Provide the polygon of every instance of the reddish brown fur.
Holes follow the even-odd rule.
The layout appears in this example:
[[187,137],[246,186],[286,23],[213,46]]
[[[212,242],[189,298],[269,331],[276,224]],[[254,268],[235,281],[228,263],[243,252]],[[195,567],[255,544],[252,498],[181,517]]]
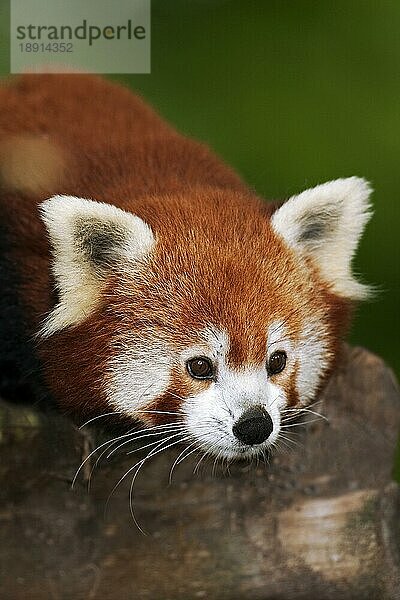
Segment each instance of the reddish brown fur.
[[[267,327],[272,320],[288,318],[287,328],[294,340],[298,337],[304,316],[317,312],[323,313],[331,331],[331,356],[337,356],[336,340],[342,329],[347,311],[345,302],[332,294],[311,267],[309,281],[305,281],[296,257],[274,234],[268,218],[275,207],[263,203],[236,175],[204,146],[178,134],[137,97],[125,89],[99,78],[82,75],[31,75],[22,77],[0,90],[0,120],[1,144],[21,135],[47,140],[64,161],[56,178],[53,172],[46,187],[41,177],[37,194],[26,188],[13,191],[9,181],[3,187],[1,210],[13,237],[12,259],[17,262],[21,280],[21,291],[31,334],[36,333],[43,318],[54,305],[47,236],[37,210],[38,203],[56,193],[92,198],[114,204],[143,218],[155,232],[158,242],[150,267],[150,276],[139,283],[121,287],[120,274],[110,279],[104,304],[83,323],[40,342],[38,348],[47,384],[63,408],[82,417],[105,411],[105,398],[102,380],[107,362],[112,354],[111,341],[121,326],[120,313],[125,314],[123,327],[130,331],[139,331],[144,325],[161,326],[178,348],[196,340],[196,332],[211,323],[228,331],[231,342],[228,362],[235,367],[263,362]],[[190,381],[176,372],[171,390],[183,396],[207,384]],[[156,405],[165,410],[176,410],[178,401],[167,392]],[[291,404],[297,403],[294,381],[289,384]]]

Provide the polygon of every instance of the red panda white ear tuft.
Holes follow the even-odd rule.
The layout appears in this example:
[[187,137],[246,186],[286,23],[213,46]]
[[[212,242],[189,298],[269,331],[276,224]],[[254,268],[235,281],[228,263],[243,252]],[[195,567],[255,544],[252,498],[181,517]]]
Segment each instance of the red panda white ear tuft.
[[49,234],[53,256],[52,268],[60,301],[46,319],[40,333],[47,336],[66,327],[80,323],[89,315],[98,304],[103,287],[111,270],[123,264],[133,269],[140,264],[140,260],[149,254],[155,243],[154,236],[149,226],[141,219],[112,205],[91,200],[69,196],[55,196],[40,204],[40,212]]
[[368,287],[356,281],[351,272],[351,262],[366,224],[372,215],[369,199],[372,189],[366,180],[355,177],[331,181],[307,190],[287,200],[272,216],[272,226],[276,233],[281,236],[290,247],[302,254],[312,258],[323,278],[327,281],[334,292],[343,297],[351,299],[362,299],[367,297],[370,291]]

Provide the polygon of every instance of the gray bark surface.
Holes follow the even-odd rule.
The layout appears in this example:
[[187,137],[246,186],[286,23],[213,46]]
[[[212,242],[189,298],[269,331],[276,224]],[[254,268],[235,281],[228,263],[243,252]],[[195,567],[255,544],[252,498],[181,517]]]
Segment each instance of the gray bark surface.
[[[381,360],[363,349],[347,349],[347,359],[332,380],[316,409],[329,419],[294,428],[297,447],[276,456],[269,466],[232,464],[229,475],[211,466],[193,475],[198,456],[194,454],[175,468],[172,484],[168,482],[170,467],[182,448],[173,448],[153,458],[143,468],[134,487],[134,515],[147,535],[138,531],[129,510],[129,475],[115,491],[106,507],[107,499],[116,482],[143,454],[120,455],[94,465],[97,454],[87,462],[71,491],[71,481],[83,458],[102,441],[97,431],[78,430],[66,418],[0,402],[0,599],[190,600],[200,598],[211,600],[259,600],[400,599],[400,489],[392,480],[392,467],[400,424],[400,396],[394,377]],[[91,490],[87,491],[88,476],[93,467]]]

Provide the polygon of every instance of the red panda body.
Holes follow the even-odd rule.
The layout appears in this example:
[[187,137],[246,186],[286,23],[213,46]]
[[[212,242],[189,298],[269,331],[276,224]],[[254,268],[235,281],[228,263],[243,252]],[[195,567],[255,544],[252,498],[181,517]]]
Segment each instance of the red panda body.
[[357,242],[368,217],[368,184],[357,178],[338,180],[304,192],[279,207],[263,201],[203,145],[179,135],[131,92],[99,78],[81,75],[21,77],[0,89],[0,275],[2,294],[0,324],[0,364],[4,373],[11,372],[38,395],[50,398],[79,422],[110,412],[157,427],[161,422],[180,421],[185,433],[205,448],[232,456],[250,454],[276,442],[285,407],[302,407],[315,398],[335,364],[351,301],[364,295],[364,288],[352,278],[349,267]]

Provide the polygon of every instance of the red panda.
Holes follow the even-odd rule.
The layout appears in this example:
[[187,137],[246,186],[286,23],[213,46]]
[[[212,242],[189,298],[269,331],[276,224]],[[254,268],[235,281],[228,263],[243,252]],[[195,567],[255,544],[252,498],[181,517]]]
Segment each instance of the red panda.
[[18,385],[28,386],[38,398],[50,399],[78,422],[111,413],[152,428],[173,421],[181,424],[186,436],[201,448],[223,457],[249,457],[272,448],[279,439],[284,411],[304,407],[317,397],[335,366],[352,303],[367,296],[368,288],[354,279],[350,264],[370,213],[370,184],[358,177],[338,179],[307,190],[281,203],[266,203],[204,145],[180,135],[138,97],[118,85],[94,76],[70,75],[25,75],[0,88],[0,217],[0,279],[1,283],[0,362],[4,376],[12,373],[15,384],[6,383],[10,392]]

